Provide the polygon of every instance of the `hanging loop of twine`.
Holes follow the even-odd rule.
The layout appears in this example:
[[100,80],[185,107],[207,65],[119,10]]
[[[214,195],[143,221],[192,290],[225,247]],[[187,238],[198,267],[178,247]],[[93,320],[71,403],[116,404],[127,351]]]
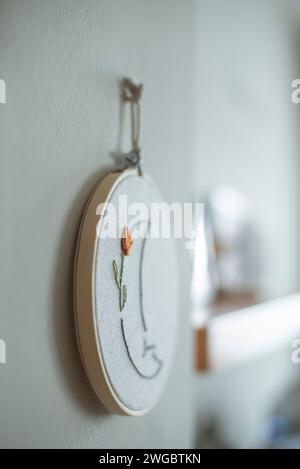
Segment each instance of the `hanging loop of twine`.
[[126,167],[137,167],[139,175],[142,175],[141,164],[140,166],[141,156],[140,157],[141,150],[139,145],[140,129],[140,100],[142,93],[143,85],[136,83],[132,80],[128,78],[124,78],[122,82],[122,99],[123,103],[128,103],[130,106],[131,136],[131,140],[132,148],[130,152],[122,155],[125,161]]

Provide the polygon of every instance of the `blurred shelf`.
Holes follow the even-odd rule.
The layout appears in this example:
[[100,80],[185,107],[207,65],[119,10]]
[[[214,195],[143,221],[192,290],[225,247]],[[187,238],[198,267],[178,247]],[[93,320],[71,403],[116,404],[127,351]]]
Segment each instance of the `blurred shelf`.
[[[280,348],[291,346],[293,340],[300,337],[300,293],[243,308],[215,316],[203,322],[203,315],[200,311],[198,315],[202,321],[202,325],[195,326],[196,342],[196,367],[197,371],[225,369],[243,363]],[[197,325],[197,312],[195,321]]]

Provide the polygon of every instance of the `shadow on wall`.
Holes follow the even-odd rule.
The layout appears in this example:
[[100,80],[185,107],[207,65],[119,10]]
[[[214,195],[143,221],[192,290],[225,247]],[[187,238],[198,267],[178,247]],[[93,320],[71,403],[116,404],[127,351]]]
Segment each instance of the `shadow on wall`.
[[70,209],[62,230],[60,242],[56,258],[56,264],[54,272],[53,285],[53,318],[52,316],[54,341],[57,354],[57,359],[61,369],[62,376],[68,391],[73,397],[82,407],[87,412],[98,417],[111,415],[100,402],[94,392],[87,378],[81,359],[77,343],[74,319],[73,296],[73,286],[74,264],[77,237],[84,208],[89,196],[96,184],[111,169],[107,167],[90,177],[79,192]]
[[119,112],[118,130],[115,150],[109,154],[114,161],[114,167],[106,166],[89,178],[80,190],[69,211],[61,235],[53,281],[53,330],[58,360],[66,386],[76,401],[80,403],[83,409],[96,417],[100,415],[105,416],[111,415],[98,399],[89,382],[82,363],[77,342],[74,318],[73,295],[74,261],[78,234],[84,209],[90,195],[97,183],[109,172],[114,171],[122,166],[122,147],[125,122],[125,105],[121,98],[122,87],[120,87]]

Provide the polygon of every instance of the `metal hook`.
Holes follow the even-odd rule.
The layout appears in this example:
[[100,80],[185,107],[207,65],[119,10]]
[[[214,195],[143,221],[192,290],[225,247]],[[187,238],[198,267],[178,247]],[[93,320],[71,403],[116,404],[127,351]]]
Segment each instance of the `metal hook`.
[[122,82],[122,97],[124,102],[138,103],[140,100],[142,92],[143,86],[141,83],[138,83],[133,80],[128,78],[124,78]]

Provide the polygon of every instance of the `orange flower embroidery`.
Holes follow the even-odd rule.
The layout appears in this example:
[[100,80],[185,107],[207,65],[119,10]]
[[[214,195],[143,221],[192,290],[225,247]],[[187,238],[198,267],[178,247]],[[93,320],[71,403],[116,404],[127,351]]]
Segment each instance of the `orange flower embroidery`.
[[124,255],[127,256],[131,255],[133,243],[133,239],[131,233],[128,228],[129,227],[125,227],[123,231],[123,233],[121,241],[121,248]]
[[125,227],[122,234],[121,243],[121,261],[120,272],[117,263],[114,259],[113,262],[113,270],[116,283],[117,287],[119,291],[119,306],[120,312],[122,312],[126,303],[127,299],[127,288],[126,284],[123,284],[123,276],[124,264],[125,256],[129,256],[132,252],[133,240],[132,236],[128,228],[129,227]]

